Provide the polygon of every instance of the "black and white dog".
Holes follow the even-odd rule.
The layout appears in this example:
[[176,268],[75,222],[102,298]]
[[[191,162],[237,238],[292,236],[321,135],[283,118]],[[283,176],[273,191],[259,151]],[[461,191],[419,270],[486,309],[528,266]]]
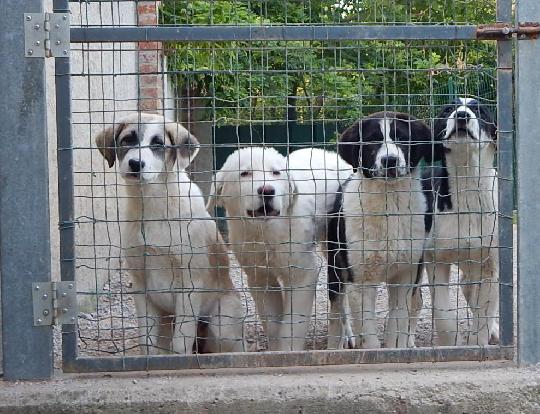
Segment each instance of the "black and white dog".
[[[392,112],[379,112],[358,121],[343,133],[338,143],[338,153],[355,168],[355,173],[344,187],[329,221],[328,272],[331,307],[334,314],[341,309],[345,293],[349,300],[356,348],[379,348],[380,344],[377,335],[376,310],[377,286],[384,282],[388,285],[389,313],[386,325],[384,345],[388,347],[401,347],[414,346],[414,333],[417,317],[422,304],[420,290],[416,286],[421,275],[419,271],[426,234],[426,213],[428,204],[423,193],[417,166],[423,158],[429,165],[435,159],[442,159],[443,150],[434,145],[430,128],[423,122],[408,114]],[[331,320],[329,324],[329,338],[343,336],[340,320]]]
[[469,98],[458,98],[455,102],[443,108],[434,126],[434,138],[444,145],[446,167],[442,169],[435,169],[423,182],[426,191],[433,188],[435,213],[433,219],[433,226],[425,246],[425,263],[430,284],[433,306],[433,315],[440,345],[454,345],[458,343],[458,322],[456,306],[451,306],[449,285],[451,264],[456,264],[460,268],[462,291],[472,312],[472,326],[466,343],[470,345],[484,345],[498,341],[498,323],[496,315],[498,306],[498,231],[497,214],[498,208],[497,175],[494,165],[496,150],[496,127],[492,114],[476,100]]

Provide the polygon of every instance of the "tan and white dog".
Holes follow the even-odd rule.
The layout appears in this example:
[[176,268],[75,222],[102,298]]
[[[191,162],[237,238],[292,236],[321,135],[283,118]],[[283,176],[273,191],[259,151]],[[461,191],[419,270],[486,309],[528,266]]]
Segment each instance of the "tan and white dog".
[[133,113],[95,136],[97,147],[111,168],[118,162],[117,169],[124,180],[127,194],[125,206],[120,210],[122,253],[133,281],[133,291],[140,332],[140,345],[143,352],[152,354],[171,350],[177,353],[191,353],[194,349],[198,327],[204,326],[208,336],[204,342],[204,351],[215,352],[244,351],[243,328],[243,312],[240,299],[230,278],[228,256],[214,222],[206,210],[203,197],[197,185],[190,181],[185,169],[195,157],[199,148],[198,140],[182,126],[158,115],[143,113]]
[[268,339],[268,349],[274,351],[303,350],[313,303],[321,261],[316,252],[317,242],[326,241],[326,213],[332,209],[338,188],[352,174],[352,168],[335,153],[313,148],[297,150],[285,157],[272,148],[248,147],[236,151],[230,155],[215,177],[215,184],[206,208],[213,209],[216,205],[225,207],[229,232],[229,241],[240,264],[247,275],[249,287]]

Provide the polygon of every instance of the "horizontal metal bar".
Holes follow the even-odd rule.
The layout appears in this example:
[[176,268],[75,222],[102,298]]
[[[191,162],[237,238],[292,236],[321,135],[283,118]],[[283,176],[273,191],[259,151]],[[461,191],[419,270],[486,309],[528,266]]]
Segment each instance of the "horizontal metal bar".
[[98,372],[188,369],[247,368],[302,366],[310,366],[362,364],[397,363],[464,361],[509,360],[513,359],[513,347],[504,347],[494,346],[476,347],[435,347],[396,349],[350,350],[332,351],[327,350],[311,351],[244,353],[218,354],[138,356],[116,357],[80,357],[63,367],[64,372]]
[[319,26],[305,25],[275,25],[270,26],[157,26],[71,27],[71,43],[102,42],[176,41],[190,42],[201,41],[306,41],[313,40],[324,41],[353,40],[476,40],[477,27],[473,25],[456,25],[452,26],[436,25],[415,26],[411,25],[391,26],[375,25],[371,26],[362,25]]

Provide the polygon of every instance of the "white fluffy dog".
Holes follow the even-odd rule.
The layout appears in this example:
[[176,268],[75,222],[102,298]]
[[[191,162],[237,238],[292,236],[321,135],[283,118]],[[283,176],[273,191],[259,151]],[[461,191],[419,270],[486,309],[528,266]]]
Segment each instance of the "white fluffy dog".
[[153,114],[135,113],[119,121],[96,136],[97,146],[111,168],[118,161],[118,169],[126,184],[126,204],[120,211],[123,256],[133,280],[133,290],[140,331],[140,345],[143,352],[152,353],[171,350],[178,353],[192,353],[199,328],[205,325],[208,336],[204,342],[204,351],[245,351],[242,333],[243,312],[239,296],[230,280],[228,256],[217,231],[215,223],[205,209],[203,197],[197,185],[191,182],[184,170],[198,153],[199,143],[184,127]]
[[292,152],[287,159],[273,148],[251,147],[240,149],[231,154],[215,177],[215,184],[206,208],[211,209],[217,205],[225,208],[228,219],[230,244],[248,279],[248,284],[268,339],[268,350],[303,350],[320,266],[315,244],[326,239],[326,213],[332,209],[338,187],[352,174],[352,168],[335,153],[313,148],[302,149]]

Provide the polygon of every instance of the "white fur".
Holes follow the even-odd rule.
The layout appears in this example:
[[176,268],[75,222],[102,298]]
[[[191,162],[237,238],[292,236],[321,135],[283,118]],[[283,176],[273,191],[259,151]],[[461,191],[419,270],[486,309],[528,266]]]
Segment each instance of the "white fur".
[[[457,264],[461,271],[462,289],[472,313],[471,332],[466,341],[470,345],[487,345],[490,340],[498,341],[498,323],[496,315],[498,304],[498,242],[497,213],[498,209],[497,174],[493,164],[495,153],[495,146],[488,134],[479,128],[479,123],[474,114],[469,110],[474,118],[470,120],[472,132],[468,134],[461,132],[448,137],[445,146],[450,149],[446,156],[452,205],[452,210],[438,211],[434,218],[432,231],[426,245],[425,261],[431,288],[433,307],[433,313],[440,345],[455,345],[459,342],[457,325],[458,321],[455,306],[450,304],[449,280],[451,264]],[[453,116],[452,112],[447,123],[447,131],[453,128]]]
[[[316,251],[316,242],[325,240],[326,214],[332,208],[339,186],[352,174],[352,168],[335,153],[312,148],[293,151],[287,159],[272,148],[252,147],[238,150],[231,154],[215,178],[215,185],[206,208],[211,208],[215,205],[224,205],[227,214],[231,247],[248,278],[248,283],[266,334],[269,350],[303,350],[312,308],[320,263]],[[271,187],[276,192],[271,203],[274,213],[279,210],[279,215],[252,217],[248,212],[263,206],[262,198],[257,191],[262,186]]]
[[[215,223],[205,209],[203,197],[197,185],[192,182],[181,167],[175,172],[170,157],[161,159],[141,148],[135,148],[127,151],[124,161],[134,156],[147,161],[148,170],[138,178],[127,175],[125,204],[120,211],[122,249],[125,263],[133,281],[133,291],[140,332],[140,345],[143,352],[152,354],[169,350],[179,353],[191,353],[197,332],[198,318],[209,318],[209,338],[206,349],[212,351],[245,351],[242,333],[243,313],[239,295],[234,289],[229,273],[227,253],[218,234]],[[132,116],[122,122],[143,134],[142,145],[157,134],[164,138],[164,119],[156,115],[141,114],[141,125],[137,122],[138,116]],[[101,147],[110,140],[112,130],[106,130],[96,139]],[[184,157],[178,152],[178,167],[187,166],[194,156]],[[122,163],[120,170],[123,176],[130,170]],[[174,144],[182,146],[182,136]],[[179,125],[175,124],[178,131],[186,131]],[[191,137],[192,143],[197,143],[195,138]]]
[[370,348],[378,348],[380,344],[377,337],[377,331],[375,306],[377,295],[377,285],[386,282],[389,294],[389,314],[385,331],[385,347],[400,347],[414,346],[414,327],[420,305],[413,302],[412,293],[425,236],[423,215],[426,210],[426,203],[417,174],[407,176],[392,180],[374,179],[367,179],[358,171],[345,189],[343,208],[346,220],[346,232],[349,260],[354,276],[354,282],[346,285],[352,314],[354,334],[361,336],[356,342],[357,347]]
[[468,128],[471,138],[478,140],[482,140],[481,131],[479,122],[474,112],[469,108],[465,104],[456,108],[448,117],[446,130],[444,139],[448,139],[452,135],[455,128],[457,122],[456,117],[458,112],[465,112],[469,114],[470,118],[468,122]]
[[402,150],[395,144],[390,135],[392,119],[381,119],[379,122],[381,130],[384,136],[384,142],[381,146],[376,155],[375,162],[375,167],[379,175],[386,176],[387,172],[385,166],[383,166],[382,159],[385,157],[396,157],[398,161],[397,166],[398,174],[402,175],[406,174],[406,161]]

